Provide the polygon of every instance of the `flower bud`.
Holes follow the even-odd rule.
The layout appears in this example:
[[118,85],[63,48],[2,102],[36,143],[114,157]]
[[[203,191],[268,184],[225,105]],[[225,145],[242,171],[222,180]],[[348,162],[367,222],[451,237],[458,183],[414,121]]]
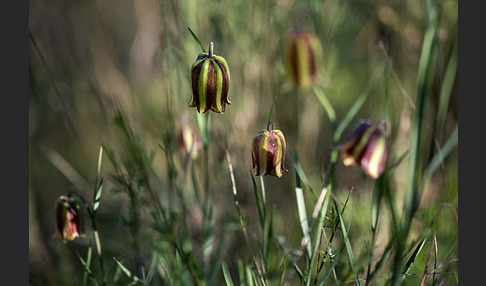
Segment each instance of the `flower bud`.
[[226,61],[223,57],[213,54],[213,44],[211,41],[208,53],[200,53],[196,60],[193,64],[191,70],[191,77],[193,97],[188,107],[196,107],[199,113],[203,114],[209,110],[221,114],[225,111],[226,104],[232,104],[228,98],[228,94],[230,78],[230,73],[228,65]]
[[357,127],[349,138],[341,145],[340,150],[343,164],[346,166],[360,166],[364,170],[366,174],[375,179],[379,177],[385,168],[387,155],[387,139],[384,122],[382,121],[375,123],[368,121],[362,121]]
[[197,158],[203,146],[203,144],[198,132],[198,130],[184,119],[181,124],[179,132],[178,139],[179,147],[183,153],[189,155],[193,159]]
[[74,240],[76,238],[84,237],[84,216],[83,211],[80,205],[78,200],[74,197],[70,196],[61,196],[57,200],[55,210],[57,229],[58,237],[65,243],[68,241]]
[[256,171],[256,176],[263,176],[268,175],[275,176],[280,178],[286,170],[284,166],[286,147],[286,142],[283,133],[279,130],[270,130],[272,123],[270,123],[267,130],[263,130],[253,139],[252,159],[253,167]]
[[317,80],[318,72],[318,66],[321,62],[322,54],[320,40],[312,33],[303,28],[296,28],[288,34],[285,40],[284,49],[284,59],[287,72],[294,83],[304,88],[311,86]]

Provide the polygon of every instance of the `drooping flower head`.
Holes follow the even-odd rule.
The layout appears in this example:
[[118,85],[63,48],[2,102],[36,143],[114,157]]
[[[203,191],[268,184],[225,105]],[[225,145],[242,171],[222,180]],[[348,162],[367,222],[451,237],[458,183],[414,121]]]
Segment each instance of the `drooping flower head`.
[[180,149],[184,154],[189,155],[192,159],[196,159],[199,155],[200,152],[203,146],[202,139],[201,139],[197,129],[195,126],[189,123],[185,117],[181,121],[181,125],[179,130],[178,139],[178,144]]
[[286,149],[286,142],[283,133],[279,130],[272,129],[273,123],[270,122],[267,129],[260,132],[253,140],[252,157],[253,169],[256,170],[256,176],[261,176],[270,175],[280,178],[286,170],[284,164]]
[[375,179],[381,175],[385,168],[386,164],[388,139],[386,133],[385,121],[381,120],[375,123],[368,120],[359,123],[359,124],[348,139],[341,145],[340,150],[342,161],[345,166],[359,166],[364,170],[366,174]]
[[307,29],[300,26],[291,30],[285,39],[284,48],[284,61],[287,72],[291,80],[300,87],[306,88],[312,85],[318,79],[318,65],[322,64],[322,48],[319,40],[316,35]]
[[74,240],[76,238],[84,237],[84,214],[80,204],[77,198],[73,196],[65,196],[61,195],[57,200],[55,206],[55,216],[57,228],[57,233],[59,238],[65,243],[68,241]]
[[223,57],[213,54],[213,44],[211,41],[208,53],[200,53],[191,68],[191,75],[192,89],[193,97],[188,107],[196,107],[199,113],[203,114],[209,110],[221,114],[225,112],[226,104],[230,105],[231,101],[228,99],[228,95],[230,78],[230,73],[228,65],[226,61]]

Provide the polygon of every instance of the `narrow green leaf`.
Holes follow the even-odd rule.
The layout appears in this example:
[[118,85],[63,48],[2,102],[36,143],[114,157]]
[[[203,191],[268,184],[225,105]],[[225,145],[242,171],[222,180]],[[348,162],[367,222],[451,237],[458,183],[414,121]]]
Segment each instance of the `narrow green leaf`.
[[253,272],[249,266],[247,266],[245,267],[246,273],[246,281],[248,286],[253,286],[257,284],[256,279]]
[[84,259],[82,258],[80,254],[76,252],[77,257],[78,257],[82,264],[85,272],[91,277],[93,277],[91,270],[90,270],[88,265]]
[[375,230],[378,222],[378,215],[381,205],[382,197],[384,186],[384,176],[380,176],[375,182],[374,190],[373,191],[372,202],[371,211],[372,217],[371,221],[372,225],[372,229]]
[[443,82],[441,86],[438,106],[436,120],[436,127],[439,132],[441,132],[443,128],[447,114],[449,104],[452,93],[452,89],[454,85],[458,67],[458,42],[456,41],[452,49],[449,61],[446,70]]
[[118,266],[125,274],[128,277],[134,282],[144,282],[136,276],[131,273],[123,264],[114,257],[113,258],[118,265]]
[[314,85],[313,88],[314,93],[316,96],[321,105],[324,109],[325,110],[332,125],[334,126],[336,122],[336,114],[332,105],[322,89],[316,85]]
[[385,187],[385,180],[392,171],[397,167],[398,167],[403,160],[408,154],[408,151],[405,151],[401,156],[387,167],[382,176],[379,177],[375,182],[374,190],[373,192],[371,212],[372,216],[372,229],[375,229],[378,221],[378,213],[381,206],[382,197],[383,195],[383,191]]
[[201,52],[205,53],[205,50],[203,46],[198,38],[192,30],[188,27],[188,29],[190,32],[193,38],[200,48],[201,50]]
[[103,184],[103,178],[101,178],[100,182],[96,191],[94,195],[93,207],[93,211],[95,214],[99,206],[102,192]]
[[101,173],[101,168],[102,158],[103,152],[103,148],[101,145],[99,151],[98,163],[97,174],[97,178],[99,178]]
[[229,271],[229,269],[225,261],[222,261],[222,269],[225,281],[227,286],[232,286],[234,285],[230,274]]
[[343,238],[347,252],[350,265],[351,268],[354,269],[354,265],[355,259],[354,255],[345,225],[340,211],[339,210],[337,204],[335,200],[333,200],[334,204],[335,207],[337,211],[336,212],[338,216],[341,228],[341,230],[343,234]]
[[268,257],[269,249],[272,241],[273,239],[273,222],[275,209],[274,205],[271,210],[269,218],[267,223],[265,224],[263,242],[263,254],[265,261]]
[[239,283],[239,285],[245,285],[246,276],[245,272],[245,268],[243,262],[239,259],[238,258],[237,264]]
[[250,171],[250,173],[252,180],[254,191],[255,196],[257,205],[258,212],[259,214],[260,224],[263,230],[265,223],[264,208],[260,194],[258,190],[258,188],[253,175]]
[[[316,259],[319,255],[320,250],[320,246],[319,242],[321,238],[322,234],[324,230],[324,224],[329,203],[331,197],[329,189],[327,187],[323,187],[320,197],[324,194],[324,200],[321,207],[317,212],[319,218],[314,241],[314,247],[310,261],[309,265],[309,269],[313,269]],[[307,280],[307,285],[310,285],[311,278]],[[319,201],[316,204],[315,211],[317,210],[316,208]],[[314,218],[314,213],[313,216]],[[312,228],[312,223],[311,226]]]
[[311,185],[309,180],[305,174],[298,160],[298,157],[296,153],[295,154],[293,157],[294,164],[294,168],[296,172],[296,179],[300,187],[300,184],[303,184],[306,189],[311,191],[315,198],[317,196],[316,192],[313,189]]
[[421,191],[424,191],[434,172],[438,167],[444,160],[454,149],[458,143],[458,127],[457,124],[449,137],[440,150],[436,153],[427,166],[424,172],[422,182]]
[[412,265],[415,261],[422,248],[426,241],[426,237],[425,239],[423,239],[421,243],[418,245],[417,246],[411,256],[406,263],[405,266],[404,270],[402,274],[407,274],[410,269]]
[[303,191],[300,184],[299,175],[296,170],[296,184],[295,191],[298,210],[301,228],[303,236],[306,239],[307,243],[307,258],[310,259],[311,257],[312,252],[312,248],[309,233],[309,227],[307,217],[307,213],[305,204],[305,200],[303,195]]

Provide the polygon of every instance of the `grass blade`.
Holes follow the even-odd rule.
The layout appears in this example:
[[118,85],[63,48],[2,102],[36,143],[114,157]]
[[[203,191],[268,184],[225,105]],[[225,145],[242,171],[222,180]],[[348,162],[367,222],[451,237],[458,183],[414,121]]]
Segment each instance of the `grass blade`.
[[427,166],[424,172],[420,190],[423,192],[424,191],[434,172],[438,167],[444,160],[454,149],[458,143],[458,127],[457,124],[453,131],[438,153],[436,153]]
[[222,269],[224,278],[227,286],[232,286],[234,285],[230,274],[229,271],[228,267],[225,261],[222,261]]
[[299,175],[296,170],[296,184],[295,191],[297,203],[298,212],[299,216],[300,224],[302,232],[304,238],[307,242],[307,258],[310,259],[312,252],[312,248],[310,239],[309,234],[309,226],[307,218],[307,214],[303,192],[300,181]]
[[188,27],[188,29],[190,32],[193,38],[200,48],[201,50],[201,52],[205,53],[205,50],[203,46],[198,38],[192,30]]
[[103,178],[101,178],[100,182],[97,189],[96,190],[94,194],[93,205],[93,215],[97,213],[96,212],[99,206],[102,192],[103,186]]
[[123,264],[114,257],[113,258],[118,265],[118,266],[125,274],[128,277],[134,282],[144,282],[136,276],[131,273]]
[[336,202],[337,201],[333,200],[337,215],[338,215],[339,221],[343,235],[343,239],[348,256],[348,258],[350,265],[351,269],[354,269],[354,264],[355,260],[354,253],[352,249],[351,244],[349,240],[348,234],[340,211],[338,211],[338,207]]
[[[78,254],[80,253],[76,253],[77,257],[78,257],[82,264],[86,275],[90,277],[93,282],[96,282],[92,273],[87,262]],[[96,284],[97,286],[97,283]]]
[[326,112],[330,121],[333,127],[336,123],[336,114],[332,105],[329,100],[324,93],[321,88],[316,85],[314,85],[313,90],[318,100]]
[[438,130],[440,136],[442,130],[446,119],[449,102],[452,94],[452,89],[454,85],[458,67],[458,45],[457,41],[456,41],[452,50],[448,65],[445,73],[444,80],[441,87],[436,120],[436,130]]
[[311,191],[315,198],[317,196],[311,185],[309,180],[305,174],[298,160],[298,157],[296,153],[293,158],[294,164],[294,168],[298,177],[299,183],[303,184],[303,186],[307,189]]
[[264,212],[264,207],[262,201],[256,182],[252,173],[250,171],[250,173],[252,180],[254,191],[255,196],[258,210],[261,227],[264,228],[265,223]]
[[404,272],[402,273],[404,276],[401,277],[405,277],[405,274],[407,274],[410,269],[412,265],[415,261],[420,252],[424,245],[426,241],[426,238],[422,240],[422,241],[415,249],[411,256],[408,260],[405,265]]

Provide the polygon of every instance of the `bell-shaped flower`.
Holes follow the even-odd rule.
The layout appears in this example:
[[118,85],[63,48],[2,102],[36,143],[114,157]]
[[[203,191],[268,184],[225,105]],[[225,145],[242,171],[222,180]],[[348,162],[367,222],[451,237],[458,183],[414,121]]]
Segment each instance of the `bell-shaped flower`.
[[228,99],[228,95],[230,78],[230,73],[228,65],[226,61],[223,57],[213,54],[213,44],[211,41],[208,53],[200,53],[196,60],[191,67],[191,82],[193,97],[188,107],[196,107],[199,113],[203,114],[209,110],[221,114],[225,112],[226,104],[230,105],[231,101]]
[[199,155],[203,146],[202,140],[196,127],[189,123],[186,118],[182,118],[181,125],[179,131],[178,137],[178,141],[179,149],[185,154],[189,156],[193,159],[196,159]]
[[68,241],[72,241],[76,238],[84,237],[84,215],[83,210],[78,200],[73,196],[65,196],[61,195],[57,200],[55,206],[55,216],[57,228],[57,233],[59,238],[65,243]]
[[381,175],[385,168],[386,164],[388,139],[386,133],[384,120],[374,123],[368,120],[361,122],[346,141],[340,146],[340,150],[342,161],[345,166],[359,166],[364,170],[366,174],[375,179]]
[[284,163],[286,151],[286,142],[283,133],[279,130],[275,130],[271,129],[273,123],[270,123],[267,129],[260,132],[253,140],[252,157],[253,168],[256,172],[256,176],[263,176],[268,175],[275,176],[280,178],[286,170],[284,166]]
[[285,39],[283,50],[284,60],[285,67],[290,78],[294,83],[303,88],[309,87],[318,79],[318,66],[322,64],[322,47],[320,42],[316,35],[303,27],[298,27],[289,32]]

